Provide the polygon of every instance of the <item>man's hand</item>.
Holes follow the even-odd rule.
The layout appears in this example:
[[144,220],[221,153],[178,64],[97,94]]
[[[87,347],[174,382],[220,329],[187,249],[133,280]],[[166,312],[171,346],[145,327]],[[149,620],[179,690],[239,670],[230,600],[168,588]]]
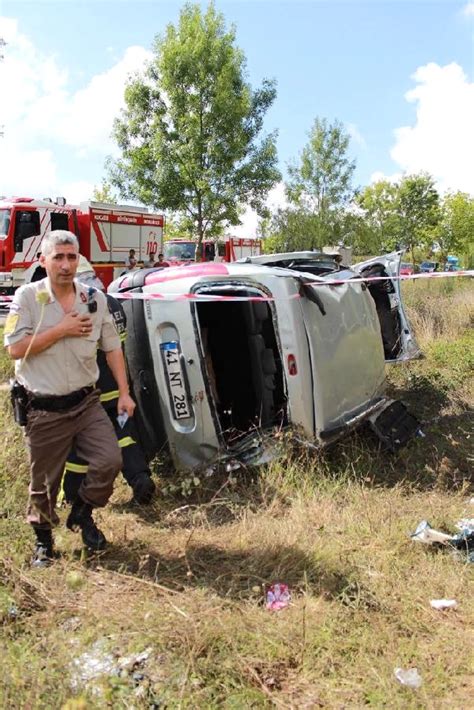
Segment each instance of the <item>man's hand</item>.
[[22,340],[8,347],[8,352],[13,359],[20,359],[24,357],[27,352],[31,355],[35,355],[42,352],[63,338],[68,337],[87,337],[92,331],[93,324],[91,318],[87,315],[81,315],[74,311],[65,315],[60,323],[34,336],[32,335],[25,336]]
[[80,315],[77,311],[72,311],[64,316],[58,327],[59,327],[64,337],[87,337],[92,331],[93,326],[91,318],[87,315]]
[[119,395],[117,407],[119,415],[125,412],[132,418],[136,405],[134,401],[129,394],[125,393],[120,395]]

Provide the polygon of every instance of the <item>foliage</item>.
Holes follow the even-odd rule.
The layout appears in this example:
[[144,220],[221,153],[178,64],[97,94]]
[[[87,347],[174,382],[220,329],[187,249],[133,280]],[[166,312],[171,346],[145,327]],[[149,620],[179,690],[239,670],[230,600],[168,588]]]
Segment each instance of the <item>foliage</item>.
[[447,193],[443,198],[440,212],[441,216],[435,234],[436,241],[440,248],[439,261],[443,264],[449,254],[466,254],[472,246],[474,231],[474,199],[465,193],[459,192],[454,193]]
[[6,382],[13,376],[14,372],[14,361],[10,357],[5,347],[3,347],[3,334],[4,330],[3,327],[0,327],[0,382]]
[[397,214],[399,219],[399,241],[401,245],[411,252],[413,264],[415,262],[415,248],[422,244],[430,245],[433,241],[435,236],[435,228],[439,221],[439,195],[435,187],[433,178],[424,172],[416,175],[404,176],[398,186],[398,191],[396,205]]
[[422,247],[429,251],[436,237],[436,229],[440,219],[439,196],[432,177],[424,172],[416,175],[405,176],[398,182],[394,183],[384,180],[379,181],[364,188],[356,197],[356,203],[362,209],[362,213],[368,227],[370,236],[365,246],[374,254],[395,249],[404,248],[410,251],[413,262],[416,262],[415,248]]
[[363,211],[364,217],[370,236],[362,251],[375,254],[385,251],[389,251],[394,248],[398,240],[400,232],[400,223],[397,209],[398,185],[385,180],[380,180],[364,188],[356,197],[356,203]]
[[93,191],[92,200],[104,203],[117,204],[118,200],[116,195],[113,191],[113,187],[109,182],[104,179],[100,187],[95,186]]
[[276,253],[288,251],[295,251],[310,250],[316,247],[319,242],[319,216],[303,208],[297,209],[287,208],[277,210],[272,216],[266,229],[267,233],[264,240],[264,247],[265,253]]
[[111,179],[124,197],[137,199],[144,204],[183,213],[200,239],[219,233],[225,224],[238,225],[242,204],[248,204],[260,213],[264,212],[264,200],[268,191],[279,178],[275,140],[276,134],[266,135],[259,141],[265,114],[276,97],[275,82],[266,79],[256,91],[246,82],[246,65],[243,52],[235,45],[235,28],[226,29],[223,15],[217,12],[212,3],[203,14],[198,4],[186,4],[181,12],[178,26],[168,25],[164,37],[156,37],[153,58],[143,75],[137,76],[128,84],[125,94],[126,108],[115,122],[114,135],[123,156],[116,161],[109,160]]
[[334,235],[343,209],[348,203],[351,197],[351,182],[356,163],[347,156],[350,138],[339,121],[329,123],[327,119],[316,118],[309,135],[309,141],[303,149],[298,164],[289,164],[289,180],[287,186],[287,194],[290,201],[305,213],[318,217],[312,223],[316,233],[309,238],[311,245],[306,248],[316,247],[320,249],[327,243],[334,243]]
[[192,232],[193,234],[192,226],[190,226],[188,220],[179,214],[170,214],[165,217],[164,242],[170,239],[183,238],[192,238]]

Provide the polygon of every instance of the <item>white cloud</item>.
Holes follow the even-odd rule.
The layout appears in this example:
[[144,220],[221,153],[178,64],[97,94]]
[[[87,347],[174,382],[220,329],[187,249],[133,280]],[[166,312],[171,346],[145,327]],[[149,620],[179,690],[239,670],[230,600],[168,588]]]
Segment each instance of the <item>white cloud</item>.
[[127,77],[143,65],[150,54],[141,47],[129,47],[120,61],[108,70],[91,78],[87,86],[71,94],[58,95],[54,92],[46,93],[37,103],[37,114],[31,113],[26,122],[28,128],[46,137],[53,137],[65,144],[83,151],[83,156],[93,152],[107,153],[113,147],[110,136],[114,119],[124,105],[123,92]]
[[432,62],[418,68],[412,77],[418,85],[405,95],[406,100],[417,104],[415,125],[398,128],[395,132],[396,142],[391,151],[391,156],[404,172],[411,173],[426,171],[436,179],[441,190],[462,190],[474,194],[474,172],[472,168],[474,161],[474,83],[469,82],[462,68],[456,62],[442,67]]
[[402,177],[402,173],[394,173],[391,175],[385,175],[382,171],[377,171],[371,174],[369,182],[372,184],[383,180],[391,183],[395,183],[399,181]]
[[367,147],[366,146],[366,142],[364,138],[355,124],[350,123],[345,126],[352,140],[358,145],[363,148]]
[[[58,195],[66,197],[68,203],[77,205],[82,201],[90,199],[96,186],[100,187],[100,183],[94,183],[83,180],[78,180],[80,181],[66,182],[62,184],[62,192]],[[53,197],[59,196],[55,194],[51,196]]]
[[474,15],[474,2],[469,2],[463,7],[462,12],[462,14],[469,17]]
[[[113,121],[124,104],[123,93],[127,77],[142,68],[151,54],[141,46],[129,47],[113,66],[89,79],[85,85],[74,89],[68,68],[61,65],[59,58],[53,54],[47,55],[39,51],[27,36],[19,31],[17,19],[0,17],[0,34],[5,40],[4,61],[0,63],[0,93],[9,100],[0,105],[0,126],[4,126],[4,137],[0,142],[0,159],[2,166],[0,185],[0,194],[28,194],[37,196],[65,194],[70,202],[74,198],[67,190],[69,186],[75,195],[81,189],[89,189],[87,193],[78,194],[78,198],[85,199],[90,195],[90,186],[101,181],[104,156],[114,151],[111,135]],[[70,176],[75,172],[87,178],[71,181]]]
[[[246,207],[245,211],[241,218],[242,224],[236,227],[229,227],[226,231],[233,236],[240,238],[255,238],[260,219],[256,212],[251,207]],[[279,208],[283,208],[288,205],[285,193],[285,186],[283,182],[279,182],[270,190],[266,201],[266,205],[272,212]]]
[[19,147],[13,147],[6,140],[0,139],[0,163],[2,167],[0,174],[0,194],[4,196],[31,196],[42,198],[56,192],[58,183],[57,166],[51,151],[46,149],[26,149]]

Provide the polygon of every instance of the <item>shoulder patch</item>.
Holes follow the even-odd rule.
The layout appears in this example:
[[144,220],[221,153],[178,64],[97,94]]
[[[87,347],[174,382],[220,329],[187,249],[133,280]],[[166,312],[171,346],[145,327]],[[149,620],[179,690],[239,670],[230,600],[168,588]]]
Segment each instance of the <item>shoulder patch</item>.
[[4,334],[9,335],[13,334],[16,328],[19,318],[19,314],[15,313],[9,313],[6,319],[4,329]]

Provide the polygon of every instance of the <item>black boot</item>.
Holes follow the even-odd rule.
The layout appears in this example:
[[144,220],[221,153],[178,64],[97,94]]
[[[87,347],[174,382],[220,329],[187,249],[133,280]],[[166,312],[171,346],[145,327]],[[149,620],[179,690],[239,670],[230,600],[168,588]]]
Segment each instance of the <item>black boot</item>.
[[31,566],[37,568],[41,568],[49,566],[54,558],[53,541],[52,533],[51,529],[46,529],[34,527],[35,534],[37,539],[34,554],[31,562]]
[[77,498],[72,507],[66,522],[66,526],[73,531],[81,530],[83,542],[86,547],[94,551],[102,550],[107,546],[107,541],[104,535],[96,525],[92,517],[93,506],[84,502],[81,498]]
[[141,473],[132,481],[131,485],[133,492],[133,502],[142,505],[147,505],[152,501],[156,488],[155,484],[151,478],[147,473]]

